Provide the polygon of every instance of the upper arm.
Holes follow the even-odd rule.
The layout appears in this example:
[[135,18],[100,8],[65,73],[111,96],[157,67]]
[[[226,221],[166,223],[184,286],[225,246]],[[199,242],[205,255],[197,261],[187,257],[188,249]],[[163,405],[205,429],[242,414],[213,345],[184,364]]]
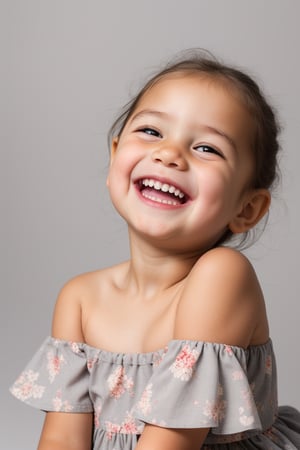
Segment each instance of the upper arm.
[[[258,316],[264,313],[264,303],[262,293],[254,271],[248,260],[241,253],[225,248],[219,248],[210,251],[201,257],[192,270],[186,282],[177,307],[174,334],[173,339],[203,341],[221,343],[247,348],[258,322]],[[209,430],[208,428],[180,429],[161,428],[157,426],[146,424],[136,450],[191,450],[198,450],[203,443]]]
[[239,346],[246,348],[250,342],[264,308],[263,296],[254,271],[247,258],[238,252],[227,248],[219,248],[210,251],[201,257],[192,270],[181,297],[177,310],[174,334],[174,338],[224,343]]
[[52,335],[57,338],[66,340],[70,340],[80,342],[84,342],[84,338],[82,330],[82,300],[84,296],[84,275],[82,275],[72,279],[66,283],[59,293],[55,306],[52,324]]
[[[91,450],[93,417],[92,413],[47,412],[46,415],[38,449],[41,450],[58,450],[62,449],[75,450]],[[52,336],[59,339],[80,342],[84,342],[84,338],[81,325],[82,321],[81,316],[82,302],[85,290],[84,275],[72,279],[66,283],[59,293],[55,307],[53,316],[52,329]]]

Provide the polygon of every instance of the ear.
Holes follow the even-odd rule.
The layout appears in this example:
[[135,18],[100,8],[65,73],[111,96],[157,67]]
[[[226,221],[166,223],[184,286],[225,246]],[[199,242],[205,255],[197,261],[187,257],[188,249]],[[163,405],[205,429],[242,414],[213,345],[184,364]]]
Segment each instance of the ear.
[[[110,167],[112,163],[116,153],[119,140],[119,138],[118,137],[114,137],[111,144],[110,155]],[[106,181],[106,186],[109,187],[109,172]]]
[[256,189],[248,193],[246,197],[241,210],[228,225],[230,230],[234,233],[242,233],[247,231],[255,226],[267,212],[269,208],[271,200],[270,192],[266,189]]
[[110,152],[110,164],[111,164],[113,160],[116,153],[119,141],[119,137],[117,136],[113,138],[112,141]]

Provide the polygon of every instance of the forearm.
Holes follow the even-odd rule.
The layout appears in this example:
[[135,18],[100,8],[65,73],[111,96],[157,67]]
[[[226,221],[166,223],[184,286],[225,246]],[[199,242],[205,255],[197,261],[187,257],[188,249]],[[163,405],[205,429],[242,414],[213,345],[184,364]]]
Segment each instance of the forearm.
[[92,430],[93,416],[91,413],[83,414],[49,412],[51,413],[47,413],[37,450],[92,450]]
[[40,443],[39,442],[38,449],[36,450],[73,450],[68,445],[64,443],[54,442],[50,440],[48,440]]

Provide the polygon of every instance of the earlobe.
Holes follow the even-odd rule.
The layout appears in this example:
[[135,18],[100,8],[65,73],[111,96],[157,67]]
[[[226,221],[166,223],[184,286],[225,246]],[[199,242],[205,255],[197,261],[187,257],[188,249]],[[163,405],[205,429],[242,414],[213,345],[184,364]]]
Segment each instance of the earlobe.
[[262,218],[267,212],[269,208],[271,200],[270,192],[266,189],[256,189],[250,193],[243,205],[242,209],[234,218],[229,224],[229,228],[232,233],[242,233],[247,231],[254,227]]

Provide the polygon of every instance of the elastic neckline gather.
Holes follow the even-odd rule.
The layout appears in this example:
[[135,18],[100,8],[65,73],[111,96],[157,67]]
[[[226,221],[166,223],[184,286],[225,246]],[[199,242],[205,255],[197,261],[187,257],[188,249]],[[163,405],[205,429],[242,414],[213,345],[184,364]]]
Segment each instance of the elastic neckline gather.
[[217,351],[228,348],[231,348],[234,353],[244,353],[248,354],[257,351],[263,351],[272,346],[272,342],[270,337],[266,343],[250,346],[247,349],[237,346],[230,345],[222,343],[217,343],[204,341],[186,340],[173,339],[163,348],[157,350],[146,352],[134,352],[130,353],[113,351],[102,349],[83,342],[70,341],[49,336],[45,341],[56,346],[66,346],[72,349],[74,353],[77,353],[76,349],[78,348],[80,352],[87,354],[89,358],[109,362],[138,365],[149,364],[153,364],[159,360],[170,347],[178,347],[186,345],[190,345],[195,348],[199,346],[203,349],[210,347]]

